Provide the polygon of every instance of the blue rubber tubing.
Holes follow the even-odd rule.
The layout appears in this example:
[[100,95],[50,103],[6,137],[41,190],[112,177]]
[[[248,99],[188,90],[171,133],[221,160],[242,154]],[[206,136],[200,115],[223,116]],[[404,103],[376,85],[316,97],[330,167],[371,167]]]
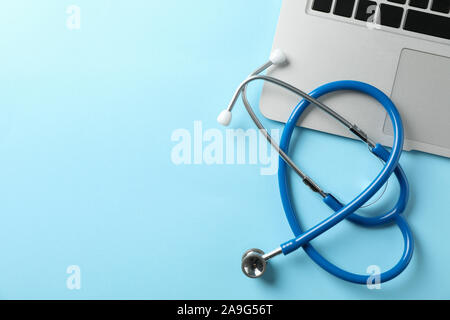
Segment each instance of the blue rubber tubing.
[[[290,227],[296,237],[286,242],[281,245],[282,251],[286,255],[302,247],[311,259],[323,269],[341,279],[358,284],[366,284],[374,276],[355,274],[342,269],[325,259],[309,242],[345,219],[360,225],[369,227],[383,225],[395,222],[400,229],[404,240],[404,248],[402,256],[395,266],[379,275],[379,282],[386,282],[396,277],[405,270],[411,260],[414,249],[414,242],[411,230],[406,221],[401,215],[405,209],[409,198],[409,185],[404,172],[399,164],[399,159],[403,148],[404,134],[401,117],[392,101],[380,90],[368,84],[362,82],[346,80],[329,83],[314,90],[310,95],[316,99],[331,92],[343,90],[350,90],[364,93],[374,98],[386,109],[393,126],[394,138],[392,149],[390,153],[378,143],[371,151],[386,163],[381,171],[365,190],[346,205],[342,205],[330,193],[323,201],[335,212],[315,226],[305,231],[302,230],[293,207],[289,192],[289,183],[287,177],[287,164],[280,156],[278,175],[280,193],[283,206]],[[355,214],[355,211],[365,204],[387,181],[394,172],[400,186],[400,192],[399,199],[393,209],[386,213],[377,217],[366,217]],[[290,142],[293,132],[300,117],[310,104],[308,100],[302,100],[294,109],[283,131],[279,147],[288,154]]]

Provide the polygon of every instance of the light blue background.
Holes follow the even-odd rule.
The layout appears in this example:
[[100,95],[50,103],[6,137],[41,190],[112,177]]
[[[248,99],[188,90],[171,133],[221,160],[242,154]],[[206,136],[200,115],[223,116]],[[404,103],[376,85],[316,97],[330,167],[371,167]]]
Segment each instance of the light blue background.
[[[415,152],[405,153],[401,161],[409,178],[412,196],[407,212],[416,240],[416,250],[411,265],[400,277],[376,290],[344,282],[319,269],[302,251],[272,260],[266,279],[250,280],[241,275],[240,260],[243,250],[256,246],[269,251],[292,236],[284,217],[278,193],[276,176],[260,176],[260,165],[175,165],[171,162],[172,132],[183,127],[192,133],[194,120],[201,120],[204,130],[218,127],[214,118],[226,105],[236,87],[247,74],[268,58],[282,0],[106,1],[16,0],[2,3],[0,13],[1,112],[0,117],[0,298],[84,299],[99,298],[132,299],[305,299],[315,298],[360,299],[450,298],[449,209],[450,163],[448,159]],[[380,166],[361,143],[307,130],[299,130],[294,157],[311,176],[341,199],[348,201],[370,181]],[[402,251],[401,235],[395,227],[367,230],[344,222],[313,243],[332,261],[353,271],[364,273],[368,265],[377,264],[384,270],[396,262]],[[304,226],[311,226],[331,212],[297,180],[293,185]],[[66,9],[71,3],[81,7],[81,30],[66,29]],[[80,265],[82,290],[67,290],[68,265]],[[232,128],[251,128],[250,121],[239,104]],[[388,186],[388,196],[374,209],[387,208],[395,199],[395,182]],[[250,92],[250,99],[256,106],[260,87]],[[282,128],[279,124],[264,120],[270,128]]]

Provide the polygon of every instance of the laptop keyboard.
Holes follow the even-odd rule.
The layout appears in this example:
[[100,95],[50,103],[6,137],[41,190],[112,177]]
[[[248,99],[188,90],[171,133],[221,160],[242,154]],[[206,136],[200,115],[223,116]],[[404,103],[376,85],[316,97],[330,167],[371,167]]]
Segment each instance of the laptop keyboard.
[[380,1],[366,0],[313,0],[311,9],[315,11],[324,13],[352,20],[377,23],[382,26],[440,38],[450,40],[450,0],[385,0],[380,3]]

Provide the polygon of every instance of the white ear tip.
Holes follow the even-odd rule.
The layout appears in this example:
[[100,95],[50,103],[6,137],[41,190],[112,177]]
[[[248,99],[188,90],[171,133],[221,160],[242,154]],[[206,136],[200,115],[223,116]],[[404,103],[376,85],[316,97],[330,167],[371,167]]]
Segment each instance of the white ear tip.
[[270,57],[270,61],[275,65],[279,65],[284,64],[287,60],[287,58],[285,54],[282,50],[278,49],[277,49],[273,51]]
[[217,119],[218,123],[224,126],[228,126],[230,123],[232,118],[232,114],[231,111],[227,110],[223,110],[219,115]]

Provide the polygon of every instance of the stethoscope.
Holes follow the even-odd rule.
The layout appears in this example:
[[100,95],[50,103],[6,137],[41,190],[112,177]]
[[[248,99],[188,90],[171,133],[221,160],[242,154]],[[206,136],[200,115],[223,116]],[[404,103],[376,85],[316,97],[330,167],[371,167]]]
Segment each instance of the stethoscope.
[[[296,237],[282,244],[276,249],[268,253],[258,249],[251,249],[244,253],[241,265],[243,273],[251,278],[257,278],[264,274],[268,260],[281,254],[286,255],[302,247],[311,259],[324,269],[335,276],[347,281],[360,284],[367,284],[373,280],[373,275],[362,275],[349,272],[340,268],[327,260],[312,246],[310,242],[345,219],[362,226],[370,227],[384,225],[395,222],[400,229],[404,240],[404,249],[401,258],[393,268],[378,275],[379,283],[388,281],[396,277],[405,270],[411,260],[414,248],[414,243],[411,231],[406,221],[402,216],[407,204],[409,195],[409,187],[407,179],[399,163],[399,159],[403,148],[404,135],[401,117],[395,106],[388,96],[378,89],[368,84],[356,81],[338,81],[326,84],[308,94],[281,80],[260,74],[270,67],[284,65],[287,61],[286,55],[280,50],[275,50],[272,54],[269,61],[252,73],[237,89],[227,109],[221,112],[217,119],[219,123],[225,126],[229,125],[232,117],[231,112],[240,95],[244,105],[251,118],[260,131],[280,155],[278,177],[280,193],[284,210],[291,229]],[[330,193],[326,192],[297,166],[288,155],[290,142],[294,129],[303,112],[312,104],[330,115],[346,127],[369,147],[370,151],[384,163],[384,167],[367,188],[351,201],[345,205],[341,203]],[[392,151],[387,151],[382,145],[373,142],[366,133],[317,99],[322,96],[332,92],[341,90],[353,90],[369,95],[378,101],[385,109],[392,123],[394,135]],[[247,98],[247,85],[256,80],[263,80],[279,86],[300,96],[304,99],[295,107],[286,124],[279,145],[273,140],[254,112]],[[287,166],[288,164],[309,188],[320,195],[324,203],[332,209],[334,213],[313,227],[305,231],[301,229],[288,191],[289,185],[287,177]],[[354,213],[369,201],[387,182],[393,172],[400,184],[400,194],[397,202],[393,209],[382,215],[375,217],[366,217]]]

